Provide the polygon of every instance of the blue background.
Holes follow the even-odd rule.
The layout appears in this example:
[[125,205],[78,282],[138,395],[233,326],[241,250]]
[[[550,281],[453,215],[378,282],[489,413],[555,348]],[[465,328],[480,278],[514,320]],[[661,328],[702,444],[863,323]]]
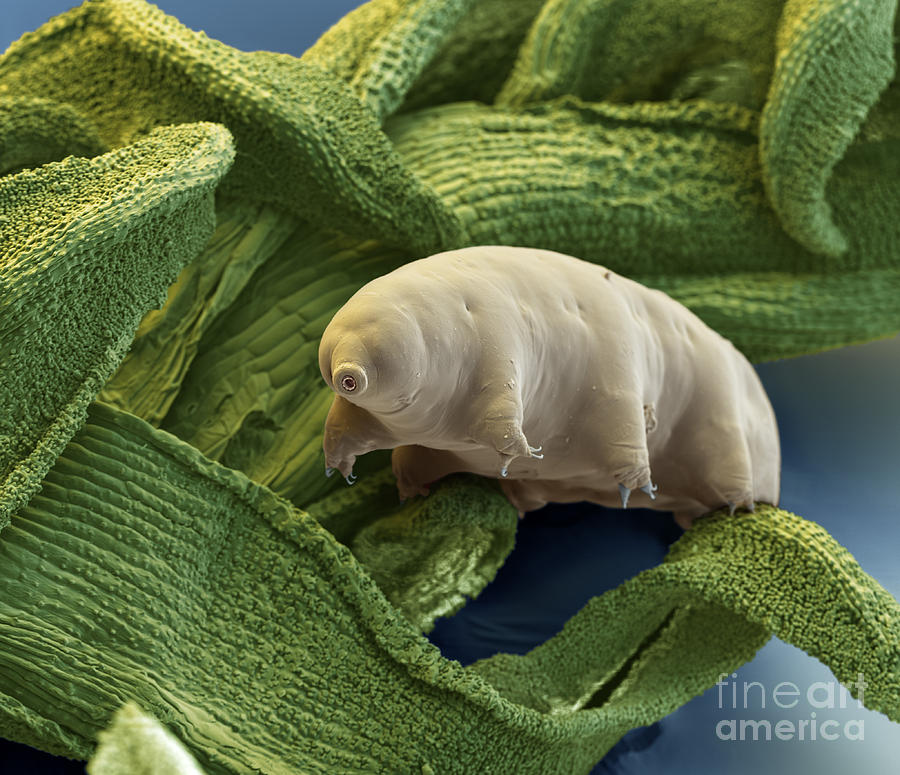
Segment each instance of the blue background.
[[[783,454],[781,507],[823,524],[894,597],[900,597],[900,466],[900,339],[895,338],[805,357],[757,366],[779,421]],[[806,701],[806,692],[816,681],[836,682],[829,670],[799,650],[774,639],[731,680],[738,685],[737,710],[731,707],[731,684],[721,695],[715,687],[650,728],[630,734],[597,769],[600,773],[701,773],[814,772],[826,775],[896,772],[896,753],[900,748],[900,726],[848,699],[847,708],[815,709]],[[515,550],[493,583],[452,620],[441,621],[432,636],[446,654],[465,663],[500,650],[522,652],[551,636],[588,599],[661,560],[667,546],[679,533],[667,515],[641,510],[618,511],[578,504],[535,511],[523,519]],[[300,56],[332,23],[360,3],[349,0],[330,0],[326,2],[165,0],[157,5],[189,26],[243,50],[268,49]],[[819,721],[862,719],[864,740],[719,741],[715,725],[726,719],[808,720],[814,710]],[[65,0],[5,0],[0,18],[0,49],[72,5]],[[83,765],[41,756],[19,746],[0,747],[0,771],[83,772]],[[781,682],[792,682],[802,691],[795,709],[773,708],[772,691]],[[761,682],[768,693],[764,709],[754,692],[745,710],[742,700],[743,682]]]

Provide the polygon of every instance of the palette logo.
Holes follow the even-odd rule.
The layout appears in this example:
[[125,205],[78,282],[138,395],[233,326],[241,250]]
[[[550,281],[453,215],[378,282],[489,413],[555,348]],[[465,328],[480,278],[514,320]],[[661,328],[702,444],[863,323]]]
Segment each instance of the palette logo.
[[[802,713],[808,707],[807,718],[723,718],[717,722],[715,730],[717,737],[724,741],[805,741],[864,740],[864,720],[828,717],[832,715],[843,717],[848,714],[828,714],[832,711],[856,707],[863,708],[866,683],[863,674],[859,673],[856,680],[845,685],[835,682],[814,682],[803,690],[793,682],[782,681],[769,690],[759,681],[737,683],[737,673],[722,673],[717,684],[718,708],[723,711],[767,711],[766,715],[777,713],[778,709],[794,709],[803,702],[799,709]],[[857,700],[850,696],[850,688],[857,688]]]

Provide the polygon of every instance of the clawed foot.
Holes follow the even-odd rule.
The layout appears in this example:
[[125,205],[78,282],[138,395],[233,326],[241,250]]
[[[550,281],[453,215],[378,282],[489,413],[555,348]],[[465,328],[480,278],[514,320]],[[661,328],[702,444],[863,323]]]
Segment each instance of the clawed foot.
[[[729,513],[732,517],[734,515],[735,511],[739,504],[732,501],[726,501],[729,508]],[[749,502],[741,504],[747,511],[751,513],[755,511],[755,506],[754,502],[750,501]]]
[[[358,477],[352,473],[352,468],[350,472],[344,478],[348,485],[352,485],[357,481]],[[326,477],[331,477],[336,469],[332,467],[326,466],[325,473]]]
[[649,483],[640,487],[640,490],[644,492],[650,496],[651,500],[655,500],[655,493],[658,489],[658,486],[653,484],[654,483],[650,482]]
[[[513,455],[501,453],[501,461],[500,476],[505,479],[508,475],[508,470],[509,464],[519,455]],[[538,459],[543,459],[544,455],[540,453],[542,449],[542,446],[533,447],[526,442],[527,453],[528,451],[527,457]]]
[[[694,522],[699,517],[712,512],[699,507],[694,511],[689,511],[675,512],[673,516],[677,524],[685,530],[690,530]],[[742,508],[751,513],[755,511],[755,503],[751,500],[743,500],[739,503],[734,501],[726,501],[729,510],[729,514],[733,516],[738,507]],[[714,509],[711,511],[716,511],[719,509]]]
[[[632,490],[619,482],[618,487],[622,503],[622,508],[627,508],[629,498]],[[651,500],[655,500],[656,498],[655,492],[658,490],[658,486],[653,484],[652,481],[638,488],[643,492],[649,495]]]
[[542,446],[532,446],[524,434],[520,420],[498,417],[491,419],[482,418],[469,431],[468,438],[478,444],[496,451],[500,457],[499,466],[499,477],[508,478],[510,462],[519,457],[528,458],[543,459]]

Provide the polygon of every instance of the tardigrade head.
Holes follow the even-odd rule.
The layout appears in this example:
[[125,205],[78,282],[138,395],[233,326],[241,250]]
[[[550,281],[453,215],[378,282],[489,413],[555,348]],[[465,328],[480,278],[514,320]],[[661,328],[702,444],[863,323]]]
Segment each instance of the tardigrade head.
[[364,288],[350,299],[334,316],[324,332],[319,347],[319,365],[323,378],[336,394],[371,412],[393,412],[408,406],[412,401],[426,365],[424,339],[418,322],[408,311],[388,298]]

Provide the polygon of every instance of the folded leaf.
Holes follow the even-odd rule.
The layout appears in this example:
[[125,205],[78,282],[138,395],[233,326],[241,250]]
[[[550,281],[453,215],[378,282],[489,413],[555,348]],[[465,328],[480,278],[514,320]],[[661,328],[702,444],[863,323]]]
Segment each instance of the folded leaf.
[[470,598],[475,598],[493,578],[513,547],[517,523],[516,513],[494,482],[471,475],[456,475],[445,478],[428,499],[415,498],[398,511],[396,481],[389,467],[367,475],[351,488],[344,488],[308,506],[308,512],[339,541],[349,547],[388,599],[422,632],[430,632],[437,618],[453,615]]
[[376,771],[403,772],[586,772],[627,729],[659,719],[752,656],[772,632],[823,660],[843,682],[865,674],[865,704],[900,719],[900,607],[821,527],[772,506],[732,517],[722,513],[701,519],[671,550],[666,560],[589,603],[558,635],[525,656],[499,655],[466,668],[443,658],[388,601],[352,555],[312,518],[245,477],[203,458],[194,448],[126,413],[98,404],[44,481],[44,487],[4,530],[0,556],[0,734],[70,756],[84,757],[124,698],[131,698],[179,738],[208,773]]
[[836,219],[850,242],[845,256],[827,265],[788,236],[768,204],[759,163],[756,130],[758,114],[731,104],[670,102],[629,105],[589,103],[569,97],[512,111],[466,102],[406,114],[388,123],[387,130],[410,169],[429,184],[461,219],[469,244],[511,244],[550,248],[593,261],[674,295],[756,361],[791,356],[890,335],[900,330],[900,221],[893,216],[900,208],[900,142],[889,140],[854,145],[836,167],[828,186],[829,199],[837,205]]
[[812,273],[793,274],[786,272],[733,273],[725,279],[718,274],[676,276],[636,275],[635,279],[649,286],[661,289],[684,304],[714,329],[730,340],[754,363],[829,349],[891,336],[900,331],[900,269],[869,269],[820,274]]
[[38,96],[69,103],[97,126],[103,140],[112,146],[126,144],[158,124],[212,120],[226,125],[234,136],[237,152],[234,167],[223,183],[223,191],[255,203],[266,203],[291,210],[295,214],[369,239],[374,236],[424,252],[455,240],[459,225],[433,195],[402,166],[380,129],[376,117],[344,81],[312,63],[272,52],[240,52],[190,29],[143,0],[95,0],[62,14],[13,44],[0,59],[0,94]]
[[488,103],[492,102],[509,74],[530,25],[540,10],[544,0],[479,0],[462,18],[412,86],[401,107],[402,112],[429,106],[465,100],[477,100]]
[[158,425],[169,409],[197,352],[200,340],[221,313],[229,308],[256,270],[283,244],[297,226],[297,218],[265,206],[250,206],[232,201],[221,205],[216,212],[216,230],[201,254],[188,264],[169,288],[166,302],[162,309],[149,312],[142,321],[129,352],[116,372],[105,385],[101,394],[102,399]]
[[897,11],[897,0],[787,0],[778,33],[774,76],[760,124],[760,156],[767,192],[787,232],[812,251],[833,258],[848,252],[851,238],[836,220],[842,204],[826,196],[826,187],[835,164],[841,159],[878,97],[892,79],[895,71],[893,22]]
[[458,22],[475,4],[475,0],[373,0],[350,12],[324,34],[302,57],[303,61],[311,62],[340,74],[380,120],[393,113],[402,101],[412,83],[434,56]]
[[70,106],[42,99],[25,97],[19,98],[0,97],[0,175],[6,175],[54,161],[58,161],[69,155],[91,157],[102,153],[107,149],[101,141],[96,129]]
[[0,179],[0,370],[4,375],[0,398],[0,528],[34,492],[54,459],[84,420],[86,408],[126,353],[143,313],[161,303],[178,270],[198,253],[214,228],[212,189],[232,163],[231,135],[219,125],[199,124],[159,129],[134,145],[91,159],[73,157]]
[[333,395],[322,380],[317,361],[318,340],[335,311],[360,285],[401,265],[410,255],[371,241],[364,243],[303,225],[252,278],[226,315],[222,316],[198,345],[198,354],[162,426],[225,465],[238,468],[255,480],[304,506],[334,488],[336,481],[325,479],[321,433]]
[[759,0],[743,3],[723,3],[718,0],[548,0],[542,7],[519,51],[515,67],[496,100],[498,106],[513,107],[551,99],[564,95],[575,95],[584,99],[624,102],[716,95],[717,98],[759,109],[763,104],[772,73],[776,30],[784,0]]
[[704,98],[737,103],[761,110],[760,157],[767,195],[786,232],[811,252],[835,258],[848,250],[848,238],[833,220],[825,190],[834,166],[841,159],[877,99],[893,77],[895,68],[893,24],[898,0],[778,0],[739,4],[704,0],[548,0],[533,23],[510,76],[497,97],[498,106],[515,107],[571,94],[584,98],[623,101]]

